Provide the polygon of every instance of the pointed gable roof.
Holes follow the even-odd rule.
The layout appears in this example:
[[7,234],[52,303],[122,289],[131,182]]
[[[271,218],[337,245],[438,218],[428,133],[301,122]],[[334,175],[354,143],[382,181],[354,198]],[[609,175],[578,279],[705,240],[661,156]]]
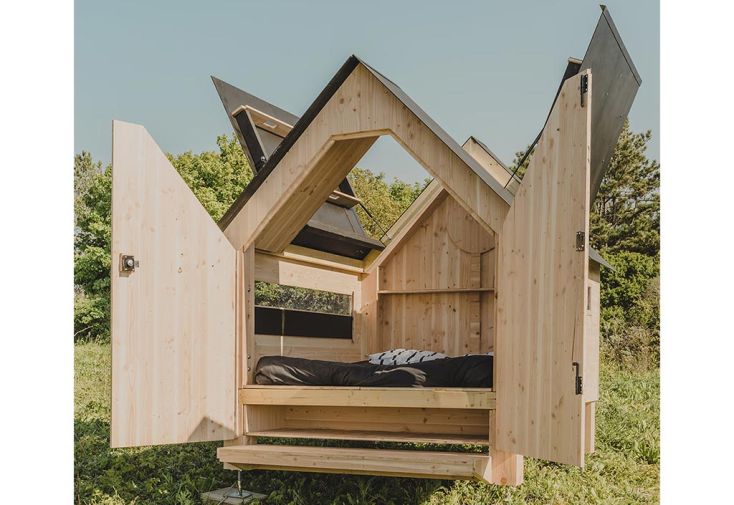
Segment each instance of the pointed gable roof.
[[220,220],[220,227],[224,229],[230,224],[235,217],[299,138],[334,94],[358,65],[362,65],[384,85],[398,100],[412,112],[455,154],[496,193],[509,205],[512,200],[512,194],[494,179],[444,130],[396,84],[355,55],[351,55],[345,62],[275,150],[265,164]]

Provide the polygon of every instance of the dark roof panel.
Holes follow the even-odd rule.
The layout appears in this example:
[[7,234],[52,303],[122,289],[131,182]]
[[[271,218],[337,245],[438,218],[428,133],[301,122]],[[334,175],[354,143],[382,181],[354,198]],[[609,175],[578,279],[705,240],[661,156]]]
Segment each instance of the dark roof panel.
[[[234,86],[212,76],[212,80],[219,94],[226,112],[240,143],[255,171],[255,175],[250,183],[220,221],[220,227],[224,228],[270,173],[297,137],[289,135],[303,122],[298,117]],[[366,235],[353,208],[345,208],[326,201],[296,237],[292,243],[362,260],[372,249],[380,250],[384,248],[384,244]],[[291,132],[283,138],[255,126],[244,111],[236,112],[244,106],[249,106],[277,119],[287,124],[293,125]],[[355,196],[353,190],[346,178],[339,185],[339,191]],[[290,136],[289,146],[283,150],[281,146]],[[265,156],[265,162],[260,162],[261,156]]]

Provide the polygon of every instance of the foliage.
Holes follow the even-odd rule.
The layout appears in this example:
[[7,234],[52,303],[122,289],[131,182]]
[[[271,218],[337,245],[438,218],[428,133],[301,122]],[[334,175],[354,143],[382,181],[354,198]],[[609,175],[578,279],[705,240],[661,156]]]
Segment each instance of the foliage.
[[376,174],[367,169],[356,167],[349,173],[349,180],[357,196],[361,198],[365,207],[370,211],[371,217],[360,207],[356,207],[357,214],[367,234],[372,237],[379,239],[410,205],[430,181],[430,179],[410,184],[395,178],[392,183],[387,183],[383,172]]
[[74,204],[75,210],[74,273],[75,295],[74,324],[75,340],[98,338],[103,340],[109,337],[109,314],[111,221],[111,167],[102,168],[101,162],[93,162],[90,153],[84,151],[74,157]]
[[[244,472],[244,484],[247,489],[268,494],[267,504],[369,504],[476,505],[492,503],[529,504],[598,503],[654,503],[658,502],[660,445],[659,434],[659,372],[655,369],[644,371],[629,371],[603,363],[597,415],[597,445],[595,454],[587,457],[585,469],[549,463],[527,458],[525,465],[525,483],[517,489],[464,481],[437,481],[413,479],[258,471]],[[81,504],[197,504],[201,493],[229,485],[235,480],[235,473],[223,469],[215,454],[216,443],[202,443],[128,449],[109,449],[111,355],[109,344],[87,343],[75,345],[75,502]]]
[[217,137],[218,152],[205,151],[199,154],[193,154],[189,151],[178,156],[168,155],[169,159],[200,202],[215,220],[219,220],[253,177],[253,172],[241,147],[234,136],[221,135]]
[[659,261],[657,257],[653,257],[634,252],[622,252],[608,256],[614,269],[603,269],[601,307],[601,330],[603,337],[603,350],[609,357],[617,362],[644,367],[655,366],[659,363],[660,326],[659,279]]
[[590,242],[613,264],[614,269],[602,268],[602,323],[603,351],[611,358],[628,365],[655,366],[659,363],[659,251],[660,240],[659,221],[659,162],[646,158],[645,151],[651,136],[651,132],[633,133],[626,122],[593,205],[590,222]]
[[651,138],[651,132],[633,133],[626,121],[607,170],[594,201],[590,225],[590,237],[593,246],[606,253],[615,254],[622,252],[636,252],[653,257],[658,255],[660,243],[659,225],[660,221],[660,202],[659,195],[660,167],[658,161],[648,159],[645,154],[647,144]]
[[351,315],[352,303],[350,295],[297,287],[286,286],[260,281],[255,281],[255,305],[321,312],[345,315]]

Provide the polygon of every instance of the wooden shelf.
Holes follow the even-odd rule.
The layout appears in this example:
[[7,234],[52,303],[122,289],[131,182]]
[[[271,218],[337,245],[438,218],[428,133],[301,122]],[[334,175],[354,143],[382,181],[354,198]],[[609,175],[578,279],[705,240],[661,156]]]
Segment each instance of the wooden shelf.
[[376,441],[445,444],[466,444],[489,445],[488,437],[477,435],[442,434],[374,431],[367,431],[323,429],[278,428],[280,429],[264,430],[247,432],[247,436],[256,437],[310,439],[351,440],[365,440]]
[[487,454],[433,451],[366,449],[313,447],[257,444],[220,447],[216,453],[220,461],[244,469],[263,469],[394,476],[443,479],[459,479],[484,478],[489,477],[491,457]]
[[448,288],[446,289],[426,289],[404,290],[378,290],[378,295],[390,295],[413,294],[431,294],[454,293],[466,293],[489,292],[493,292],[495,288]]

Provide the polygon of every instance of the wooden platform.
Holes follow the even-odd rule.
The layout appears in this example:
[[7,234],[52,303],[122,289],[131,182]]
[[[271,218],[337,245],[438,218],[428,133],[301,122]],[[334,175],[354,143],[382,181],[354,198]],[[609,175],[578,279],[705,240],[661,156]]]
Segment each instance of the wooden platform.
[[261,437],[299,439],[360,440],[383,442],[399,442],[445,444],[466,444],[489,445],[488,436],[465,434],[415,433],[380,431],[364,431],[329,429],[313,429],[280,428],[268,430],[250,431],[246,432],[247,436],[258,438]]
[[220,461],[242,469],[263,469],[328,473],[341,473],[441,479],[486,479],[490,470],[491,457],[486,454],[426,451],[308,447],[276,445],[237,445],[219,448],[217,454]]
[[239,390],[240,404],[251,405],[336,406],[341,407],[394,407],[417,408],[476,409],[495,409],[495,392],[488,388],[401,388],[367,387],[273,386],[250,385]]

